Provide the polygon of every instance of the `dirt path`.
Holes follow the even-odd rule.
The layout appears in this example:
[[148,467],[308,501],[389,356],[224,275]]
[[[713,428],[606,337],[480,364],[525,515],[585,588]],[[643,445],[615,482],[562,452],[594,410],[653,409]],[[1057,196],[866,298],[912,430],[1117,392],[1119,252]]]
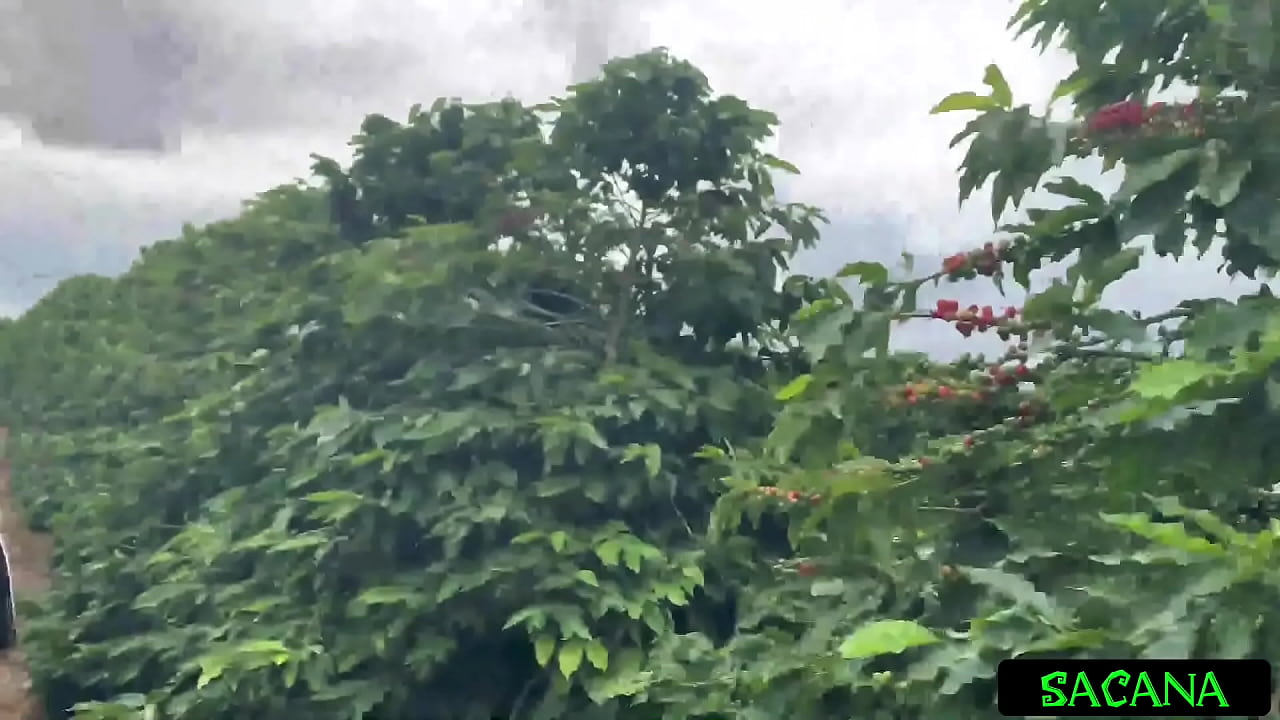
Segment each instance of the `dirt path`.
[[[3,458],[4,446],[8,436],[8,428],[0,428],[0,533],[4,539],[4,545],[10,555],[8,559],[17,596],[21,598],[48,587],[48,572],[51,544],[48,537],[31,532],[21,517],[11,492],[8,460]],[[38,705],[29,694],[30,681],[20,649],[0,654],[0,720],[38,720],[42,717]]]

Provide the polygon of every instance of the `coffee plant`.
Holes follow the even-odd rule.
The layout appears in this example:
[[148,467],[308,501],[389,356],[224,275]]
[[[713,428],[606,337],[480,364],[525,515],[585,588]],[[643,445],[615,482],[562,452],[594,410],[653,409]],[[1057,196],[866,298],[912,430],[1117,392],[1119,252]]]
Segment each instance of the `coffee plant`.
[[[1275,124],[1279,3],[1272,0],[1025,0],[1010,26],[1077,59],[1054,95],[1077,113],[1062,121],[1018,104],[998,67],[985,69],[985,91],[951,94],[934,111],[975,114],[952,144],[968,143],[958,177],[961,200],[989,188],[994,231],[924,275],[903,280],[879,263],[853,262],[829,280],[786,275],[791,255],[817,242],[822,213],[775,197],[773,178],[796,169],[761,149],[775,117],[712,89],[698,70],[659,51],[610,62],[600,76],[540,105],[438,101],[399,120],[369,115],[352,141],[352,163],[314,157],[315,181],[279,187],[248,203],[240,215],[151,247],[122,278],[71,278],[0,332],[0,423],[14,428],[15,483],[31,521],[56,536],[54,590],[23,607],[23,643],[50,716],[83,720],[380,719],[763,720],[786,716],[891,720],[992,717],[996,664],[1009,657],[1275,657],[1280,650],[1280,487],[1274,474],[1280,393],[1280,308],[1267,286],[1234,299],[1190,299],[1147,316],[1105,304],[1106,289],[1152,255],[1222,254],[1221,273],[1266,280],[1279,264],[1280,135]],[[940,333],[1001,338],[1005,352],[944,363],[888,349],[895,327],[928,322]],[[920,289],[978,279],[1035,289],[1023,304],[977,305],[957,291],[920,308]],[[1084,157],[1124,171],[1120,189],[1105,193],[1073,170]],[[1056,264],[1067,269],[1045,288],[1032,283],[1032,272]],[[1172,86],[1194,100],[1157,99]]]
[[763,434],[773,410],[772,377],[794,373],[795,353],[763,350],[762,333],[784,329],[804,287],[773,289],[789,255],[817,239],[817,210],[775,200],[769,173],[790,167],[758,149],[775,120],[734,97],[713,95],[696,69],[657,52],[611,63],[601,77],[538,109],[507,101],[477,107],[442,101],[399,122],[373,115],[363,123],[350,168],[316,157],[320,186],[283,187],[250,204],[242,215],[150,249],[121,280],[69,280],[7,331],[5,369],[14,388],[4,412],[24,436],[19,458],[29,513],[59,538],[56,585],[25,632],[34,674],[54,714],[74,705],[75,718],[420,717],[551,717],[604,710],[647,716],[653,709],[627,700],[659,637],[716,625],[729,594],[707,582],[737,571],[701,543],[718,486],[696,453],[705,443]]
[[[960,175],[961,198],[989,183],[995,222],[1013,205],[1026,220],[997,225],[995,239],[945,259],[937,273],[893,283],[886,267],[856,262],[841,274],[861,282],[863,299],[839,292],[805,308],[795,330],[814,364],[779,393],[786,404],[768,441],[757,449],[707,448],[730,472],[713,521],[713,537],[732,539],[740,527],[774,515],[787,524],[795,554],[813,596],[833,600],[792,632],[797,653],[785,663],[755,664],[759,693],[743,694],[731,655],[703,659],[728,705],[741,697],[744,718],[762,704],[778,713],[804,696],[845,717],[872,711],[879,717],[990,716],[996,664],[1009,657],[1274,657],[1280,644],[1277,479],[1273,473],[1280,339],[1276,300],[1266,285],[1235,300],[1189,300],[1149,317],[1102,306],[1105,288],[1137,267],[1145,255],[1223,252],[1222,273],[1268,278],[1280,257],[1272,219],[1280,145],[1275,130],[1274,2],[1070,3],[1028,0],[1012,20],[1019,31],[1073,52],[1079,66],[1054,95],[1074,101],[1078,118],[1058,123],[1017,104],[997,67],[986,68],[987,93],[963,92],[944,98],[934,112],[977,112],[954,142],[969,142]],[[887,391],[879,390],[892,326],[922,318],[970,335],[990,331],[1013,343],[1002,359],[934,367]],[[1007,311],[944,298],[928,313],[916,308],[921,286],[982,276],[1029,286],[1032,270],[1066,260],[1066,275]],[[911,415],[919,434],[909,452],[887,456],[851,444],[835,463],[811,437],[850,436],[876,414]],[[1109,196],[1070,173],[1068,160],[1093,156],[1125,171],[1124,183]],[[1177,84],[1198,91],[1191,103],[1153,102],[1151,94]],[[821,496],[817,506],[761,504],[761,498]],[[1030,191],[1061,196],[1060,202],[1039,205]]]

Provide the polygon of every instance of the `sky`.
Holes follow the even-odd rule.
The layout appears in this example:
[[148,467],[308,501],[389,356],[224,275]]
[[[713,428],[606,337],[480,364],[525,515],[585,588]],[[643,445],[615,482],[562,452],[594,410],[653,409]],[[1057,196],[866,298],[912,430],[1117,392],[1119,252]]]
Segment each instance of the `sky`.
[[[233,214],[243,199],[306,174],[311,152],[343,157],[347,140],[367,112],[403,117],[411,104],[449,95],[480,102],[509,94],[530,101],[545,99],[607,58],[661,46],[701,67],[718,91],[735,94],[781,117],[776,151],[803,171],[782,185],[787,198],[821,205],[833,221],[820,248],[797,260],[798,271],[823,275],[859,258],[893,262],[905,249],[927,262],[986,241],[993,233],[985,193],[958,207],[955,168],[960,156],[946,148],[963,115],[929,116],[928,109],[950,91],[979,89],[983,68],[993,61],[1002,67],[1018,101],[1043,104],[1071,63],[1064,55],[1041,55],[1005,28],[1013,0],[915,0],[910,3],[809,0],[792,8],[763,0],[660,0],[629,4],[581,0],[254,0],[0,0],[0,313],[18,313],[64,277],[85,272],[115,273],[127,267],[141,246],[176,235],[183,221],[199,223]],[[1209,262],[1150,262],[1107,294],[1108,303],[1159,310],[1186,296],[1238,295],[1253,284],[1225,282]],[[912,327],[905,341],[931,349],[960,347],[934,328]],[[1001,300],[991,289],[976,286],[963,292],[976,303]],[[152,146],[161,152],[117,150],[112,145]],[[1084,166],[1083,177],[1099,178],[1098,169]]]

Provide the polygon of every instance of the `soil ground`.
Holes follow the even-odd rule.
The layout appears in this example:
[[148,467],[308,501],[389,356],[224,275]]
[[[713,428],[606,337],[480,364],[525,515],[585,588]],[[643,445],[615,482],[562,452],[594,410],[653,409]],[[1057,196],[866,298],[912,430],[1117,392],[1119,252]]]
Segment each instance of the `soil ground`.
[[[0,428],[0,534],[10,555],[8,559],[14,588],[19,599],[48,588],[51,542],[47,536],[34,533],[27,527],[11,493],[9,463],[2,457],[4,444],[8,434],[7,428]],[[40,720],[42,716],[38,704],[31,695],[29,678],[22,653],[20,649],[0,653],[0,720]]]

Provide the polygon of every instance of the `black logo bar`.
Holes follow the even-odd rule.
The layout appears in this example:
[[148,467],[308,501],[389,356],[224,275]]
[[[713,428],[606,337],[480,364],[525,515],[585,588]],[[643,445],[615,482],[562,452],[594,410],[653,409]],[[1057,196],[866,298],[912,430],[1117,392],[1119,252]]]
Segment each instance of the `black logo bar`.
[[1270,713],[1273,702],[1273,677],[1270,663],[1264,660],[1063,660],[1036,658],[1006,660],[999,663],[997,679],[999,713],[1012,717],[1039,716],[1079,717],[1200,716],[1260,717]]

